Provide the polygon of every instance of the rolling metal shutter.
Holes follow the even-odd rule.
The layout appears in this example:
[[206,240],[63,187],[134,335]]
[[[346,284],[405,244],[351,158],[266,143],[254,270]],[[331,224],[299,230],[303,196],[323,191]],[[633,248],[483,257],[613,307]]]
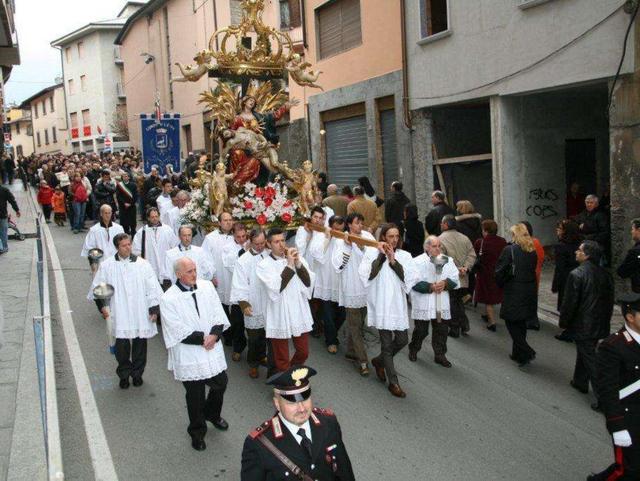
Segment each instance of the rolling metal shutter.
[[327,150],[327,173],[329,183],[334,183],[341,187],[345,185],[357,185],[357,179],[362,176],[369,176],[366,120],[364,115],[351,118],[327,122],[324,127],[326,132],[325,138]]
[[361,44],[362,42],[360,0],[337,0],[317,9],[318,38],[319,48],[319,55],[321,59],[332,56]]
[[399,179],[399,175],[397,153],[396,124],[395,119],[395,110],[391,109],[380,112],[380,125],[382,150],[384,185],[385,196],[389,195],[391,183]]

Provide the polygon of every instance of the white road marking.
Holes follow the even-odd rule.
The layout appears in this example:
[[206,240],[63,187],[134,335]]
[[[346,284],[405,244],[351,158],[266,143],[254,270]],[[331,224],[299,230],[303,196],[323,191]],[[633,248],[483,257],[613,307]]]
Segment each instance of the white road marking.
[[47,224],[43,223],[42,227],[45,235],[47,247],[50,257],[55,281],[57,297],[65,341],[75,381],[84,423],[87,440],[96,481],[119,481],[115,468],[90,382],[88,374],[75,329],[72,317],[63,273],[51,233]]

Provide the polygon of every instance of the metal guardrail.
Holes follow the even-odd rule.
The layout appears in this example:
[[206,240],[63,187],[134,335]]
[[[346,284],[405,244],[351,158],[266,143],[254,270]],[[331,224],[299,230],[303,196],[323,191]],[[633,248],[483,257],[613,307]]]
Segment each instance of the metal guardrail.
[[63,481],[65,477],[63,467],[56,385],[56,379],[52,333],[52,323],[50,311],[50,305],[47,254],[44,240],[45,230],[41,227],[42,215],[38,210],[30,188],[29,195],[36,222],[37,272],[41,315],[33,317],[33,323],[40,394],[45,450],[47,461],[48,481]]

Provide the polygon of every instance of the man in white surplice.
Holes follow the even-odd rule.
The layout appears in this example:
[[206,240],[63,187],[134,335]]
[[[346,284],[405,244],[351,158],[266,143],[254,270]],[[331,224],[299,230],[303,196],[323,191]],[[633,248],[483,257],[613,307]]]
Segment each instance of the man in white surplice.
[[178,259],[182,257],[187,257],[191,259],[195,262],[198,269],[198,276],[202,279],[211,281],[215,273],[212,261],[206,251],[200,247],[192,245],[193,228],[189,225],[183,225],[179,227],[178,236],[180,241],[177,246],[167,251],[164,269],[162,273],[163,283],[166,287],[165,279],[175,284],[176,278],[175,272],[173,267]]
[[167,210],[161,217],[161,220],[164,225],[167,225],[173,229],[175,234],[178,234],[178,230],[183,221],[183,210],[190,199],[190,193],[181,189],[177,194],[175,198],[176,205]]
[[113,256],[116,252],[113,242],[114,237],[118,234],[124,232],[122,226],[112,221],[112,208],[107,204],[103,204],[100,208],[99,214],[100,216],[99,222],[93,225],[89,230],[85,239],[81,253],[81,257],[87,257],[91,249],[97,248],[103,250],[103,260]]
[[[163,320],[163,335],[168,352],[168,368],[173,371],[175,379],[182,382],[186,392],[186,399],[189,421],[188,432],[192,439],[192,447],[199,451],[206,449],[204,438],[207,431],[206,421],[211,422],[218,430],[228,430],[228,424],[221,416],[224,394],[227,385],[226,362],[222,345],[219,341],[223,331],[230,327],[213,284],[209,280],[197,279],[197,268],[193,260],[185,257],[175,261],[174,269],[177,279],[176,283],[163,294],[160,304]],[[206,395],[206,386],[210,387]]]
[[393,357],[408,343],[408,330],[409,326],[407,296],[414,283],[412,255],[398,248],[400,236],[398,227],[393,224],[384,224],[381,229],[380,238],[381,244],[378,249],[367,247],[359,269],[360,277],[368,290],[367,309],[367,326],[378,328],[381,345],[381,353],[371,361],[380,380],[384,382],[388,379],[390,394],[403,399],[406,395],[399,385]]
[[[266,337],[270,341],[276,370],[283,373],[292,365],[303,365],[308,356],[308,334],[312,327],[313,321],[308,301],[311,297],[315,275],[309,268],[307,263],[295,248],[286,248],[284,231],[279,228],[272,228],[267,234],[267,243],[272,253],[257,265],[257,275],[268,295],[265,310]],[[289,339],[292,339],[295,349],[293,357],[289,359]]]
[[248,340],[247,361],[250,367],[249,376],[254,379],[258,377],[258,368],[261,362],[265,362],[266,354],[266,345],[264,317],[265,304],[267,295],[257,276],[257,264],[270,254],[266,246],[266,234],[262,229],[256,228],[249,233],[250,246],[248,251],[244,253],[237,259],[233,273],[230,297],[231,303],[242,311]]
[[162,193],[156,199],[156,204],[161,217],[164,214],[173,207],[173,201],[171,197],[171,193],[173,189],[172,183],[170,179],[162,179]]
[[[216,285],[217,291],[226,313],[229,317],[230,307],[229,295],[231,287],[231,277],[226,275],[223,263],[223,257],[225,248],[233,242],[233,235],[232,231],[233,225],[233,218],[229,212],[223,212],[219,218],[219,229],[213,231],[206,236],[202,246],[212,260],[215,270],[214,284]],[[231,337],[228,344],[225,339],[225,345],[231,345]]]
[[[147,351],[147,339],[157,335],[157,328],[155,321],[159,312],[158,305],[162,291],[151,266],[146,260],[131,254],[131,237],[121,232],[112,240],[118,252],[102,262],[94,278],[87,299],[95,301],[105,321],[110,315],[113,323],[111,335],[115,338],[115,354],[118,365],[116,372],[120,380],[120,386],[123,390],[129,387],[129,377],[132,378],[134,386],[141,386],[143,382],[142,377],[146,363]],[[108,308],[105,301],[94,299],[93,290],[100,283],[113,285],[114,293]]]
[[151,265],[159,282],[162,283],[162,274],[165,269],[166,255],[167,251],[177,246],[179,240],[170,227],[160,223],[160,214],[158,208],[152,207],[147,210],[147,217],[148,223],[139,229],[135,235],[133,241],[133,253],[147,260]]
[[[312,265],[313,260],[308,249],[313,239],[320,237],[324,237],[324,233],[314,231],[304,225],[297,229],[294,241],[297,250],[306,261],[308,265]],[[325,213],[321,206],[316,206],[311,210],[310,223],[317,225],[321,227],[325,227]]]
[[[409,359],[414,363],[417,359],[417,354],[429,332],[429,326],[430,320],[432,327],[432,346],[435,357],[435,362],[445,367],[451,367],[451,363],[446,358],[447,347],[446,346],[451,316],[449,292],[459,287],[459,271],[451,257],[442,256],[442,260],[446,261],[440,273],[436,273],[436,267],[433,261],[441,254],[439,237],[429,236],[425,241],[425,253],[413,259],[416,284],[412,288],[410,293],[412,309],[411,315],[414,320],[414,329],[409,347]],[[437,296],[440,296],[440,320],[437,319]]]

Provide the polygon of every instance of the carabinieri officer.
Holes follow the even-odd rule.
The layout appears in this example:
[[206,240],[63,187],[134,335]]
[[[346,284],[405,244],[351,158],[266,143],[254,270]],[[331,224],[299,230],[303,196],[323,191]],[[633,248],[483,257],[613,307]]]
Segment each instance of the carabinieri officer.
[[588,477],[590,481],[609,480],[640,480],[640,294],[628,294],[619,300],[625,321],[625,327],[605,339],[599,346],[597,357],[597,390],[600,404],[606,417],[606,426],[613,439],[615,462],[604,471]]
[[308,378],[317,373],[313,368],[298,365],[271,377],[266,383],[274,387],[274,405],[277,411],[275,415],[252,431],[245,440],[242,456],[241,481],[311,480],[326,481],[332,480],[350,481],[355,479],[348,454],[343,443],[340,426],[333,412],[328,409],[314,408],[311,398],[311,390]]

